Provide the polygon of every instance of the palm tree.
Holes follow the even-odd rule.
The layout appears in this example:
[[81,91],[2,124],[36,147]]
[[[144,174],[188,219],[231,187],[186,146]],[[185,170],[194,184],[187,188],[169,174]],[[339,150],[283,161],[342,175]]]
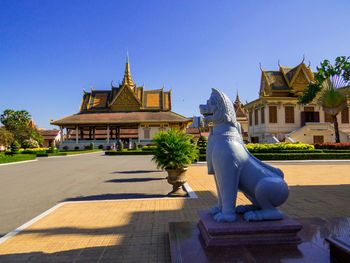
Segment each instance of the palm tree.
[[303,104],[307,104],[315,99],[319,105],[321,105],[325,112],[331,115],[334,125],[336,143],[340,142],[337,116],[347,104],[347,95],[343,92],[343,88],[349,86],[350,82],[350,63],[349,61],[350,57],[341,56],[336,58],[334,67],[328,60],[324,60],[321,64],[321,67],[317,67],[317,71],[314,76],[314,79],[303,92],[303,95],[299,97],[299,103]]

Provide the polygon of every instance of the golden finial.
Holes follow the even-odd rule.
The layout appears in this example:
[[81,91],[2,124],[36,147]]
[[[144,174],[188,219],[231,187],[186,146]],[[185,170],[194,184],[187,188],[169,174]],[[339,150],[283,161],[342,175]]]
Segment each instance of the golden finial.
[[261,64],[261,63],[260,61],[259,66],[260,70],[263,71]]
[[165,84],[163,83],[162,91],[163,90],[165,89]]
[[301,63],[300,64],[304,63],[305,58],[305,54],[303,54],[303,58]]
[[311,63],[311,61],[309,61],[308,69],[309,67],[310,69]]
[[51,123],[53,121],[51,117],[49,119]]
[[86,92],[84,86],[83,89],[84,95]]
[[130,69],[129,59],[128,52],[127,50],[127,59],[126,63],[125,72],[123,80],[122,85],[128,85],[130,87],[134,86],[131,76]]
[[278,65],[281,69],[280,61],[278,58]]

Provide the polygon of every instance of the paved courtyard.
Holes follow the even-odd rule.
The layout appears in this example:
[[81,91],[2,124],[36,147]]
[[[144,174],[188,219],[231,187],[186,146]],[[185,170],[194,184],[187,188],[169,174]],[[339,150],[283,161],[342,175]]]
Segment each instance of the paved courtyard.
[[56,158],[38,158],[38,161],[4,166],[0,166],[0,237],[16,228],[60,202],[65,201],[90,200],[162,197],[172,189],[165,179],[166,173],[158,170],[151,160],[151,156],[105,156],[103,152]]
[[[197,210],[210,208],[216,201],[216,193],[213,177],[207,174],[205,165],[192,165],[188,172],[188,182],[199,198],[194,199],[184,198],[176,198],[172,199],[162,198],[139,200],[124,200],[81,202],[77,201],[66,203],[28,227],[18,234],[8,239],[0,245],[0,262],[170,262],[168,235],[168,222],[198,221]],[[283,170],[290,188],[290,196],[286,204],[281,207],[282,211],[292,217],[309,217],[350,216],[350,185],[349,164],[324,163],[320,164],[306,163],[300,165],[294,164],[273,165]],[[238,198],[238,204],[245,204],[249,202],[241,193]],[[134,163],[142,161],[135,158]],[[148,189],[142,189],[143,194]],[[104,171],[105,167],[99,167]],[[147,168],[153,170],[152,166]],[[166,183],[165,180],[158,180]]]

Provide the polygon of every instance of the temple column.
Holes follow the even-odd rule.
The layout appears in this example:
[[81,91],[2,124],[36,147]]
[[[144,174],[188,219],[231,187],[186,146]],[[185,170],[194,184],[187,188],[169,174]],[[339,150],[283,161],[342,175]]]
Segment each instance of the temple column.
[[116,130],[116,138],[117,144],[119,142],[120,138],[120,127],[117,127]]
[[109,145],[110,135],[110,127],[108,123],[107,125],[107,142]]
[[79,128],[77,124],[76,129],[76,144],[80,143],[79,142]]
[[63,134],[63,129],[64,129],[61,125],[60,128],[61,138],[60,143],[63,143],[64,139]]

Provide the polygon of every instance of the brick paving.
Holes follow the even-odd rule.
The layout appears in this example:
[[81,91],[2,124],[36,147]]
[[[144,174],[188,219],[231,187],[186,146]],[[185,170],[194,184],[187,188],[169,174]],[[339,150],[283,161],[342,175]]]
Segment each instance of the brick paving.
[[[163,199],[102,201],[96,202],[73,202],[65,204],[9,239],[0,245],[0,262],[117,262],[170,262],[170,255],[168,237],[168,222],[198,221],[197,210],[209,208],[216,203],[216,191],[213,177],[207,174],[206,167],[193,165],[189,170],[187,176],[189,185],[196,193],[199,199]],[[286,180],[290,187],[290,196],[287,202],[280,208],[283,212],[292,217],[350,216],[350,174],[348,165],[307,165],[275,165],[284,171]],[[237,200],[238,204],[246,204],[250,202],[240,193]]]

